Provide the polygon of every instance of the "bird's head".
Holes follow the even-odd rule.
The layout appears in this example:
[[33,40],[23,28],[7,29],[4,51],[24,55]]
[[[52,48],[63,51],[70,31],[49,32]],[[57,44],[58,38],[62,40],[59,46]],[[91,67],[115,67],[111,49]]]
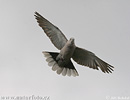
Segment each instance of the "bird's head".
[[71,44],[74,44],[74,38],[70,38],[70,40],[69,40]]

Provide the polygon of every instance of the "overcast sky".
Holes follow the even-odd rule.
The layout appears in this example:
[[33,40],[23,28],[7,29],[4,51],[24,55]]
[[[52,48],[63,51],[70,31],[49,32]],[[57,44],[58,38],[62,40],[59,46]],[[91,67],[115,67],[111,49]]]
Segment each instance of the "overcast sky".
[[[130,0],[1,0],[0,7],[0,96],[29,96],[33,95],[38,96],[49,96],[51,100],[101,100],[112,99],[112,97],[130,97],[130,36]],[[93,52],[102,59],[115,67],[113,74],[105,74],[100,71],[94,70],[77,64],[73,61],[74,64],[79,74],[79,77],[70,77],[66,76],[58,75],[49,67],[41,51],[55,51],[59,52],[53,45],[43,31],[38,25],[34,17],[34,13],[36,10],[38,12],[55,25],[60,28],[67,38],[74,37],[77,46],[84,48]]]

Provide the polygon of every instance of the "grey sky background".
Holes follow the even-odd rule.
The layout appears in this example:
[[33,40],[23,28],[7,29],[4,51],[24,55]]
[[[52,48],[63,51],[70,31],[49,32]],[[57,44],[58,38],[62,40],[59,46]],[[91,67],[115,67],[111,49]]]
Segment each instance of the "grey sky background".
[[[0,96],[28,96],[33,95],[38,96],[50,96],[50,100],[87,100],[103,100],[107,99],[106,97],[130,97],[130,64],[129,66],[130,58],[130,0],[20,0],[0,0],[0,40]],[[48,67],[47,63],[44,56],[43,57],[42,51],[58,51],[53,45],[45,34],[42,30],[38,25],[34,17],[34,12],[37,11],[55,25],[59,27],[64,34],[65,34],[67,38],[74,37],[77,46],[84,48],[93,52],[102,59],[115,67],[113,74],[105,74],[100,71],[94,70],[77,64],[73,61],[74,64],[79,73],[80,77],[63,77],[62,75],[58,75]]]

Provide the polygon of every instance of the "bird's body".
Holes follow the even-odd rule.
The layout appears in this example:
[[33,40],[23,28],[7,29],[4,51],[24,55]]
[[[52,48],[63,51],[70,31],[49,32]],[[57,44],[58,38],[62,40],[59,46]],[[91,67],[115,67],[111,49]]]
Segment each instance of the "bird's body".
[[76,47],[74,43],[74,39],[69,39],[71,40],[68,40],[64,47],[60,50],[60,54],[62,55],[63,59],[66,59],[67,60],[71,58],[73,54]]
[[64,46],[60,51],[59,55],[57,56],[56,60],[59,60],[58,64],[61,66],[69,62],[73,55],[74,51],[76,47],[74,43],[74,39],[69,39],[71,40],[68,40],[66,44]]
[[79,75],[72,62],[71,63],[71,58],[79,64],[82,65],[87,66],[91,68],[96,69],[98,70],[98,66],[104,73],[110,73],[112,72],[114,67],[105,62],[99,58],[93,53],[87,50],[77,47],[74,42],[74,38],[70,38],[70,40],[67,40],[67,39],[64,35],[59,29],[59,28],[55,26],[39,14],[40,13],[35,12],[36,15],[35,16],[39,25],[44,31],[48,37],[49,37],[51,41],[60,51],[59,53],[55,52],[46,52],[44,51],[43,53],[45,56],[49,66],[52,66],[52,70],[57,72],[57,74],[61,74],[61,72],[64,77],[65,75],[72,76],[77,76]]

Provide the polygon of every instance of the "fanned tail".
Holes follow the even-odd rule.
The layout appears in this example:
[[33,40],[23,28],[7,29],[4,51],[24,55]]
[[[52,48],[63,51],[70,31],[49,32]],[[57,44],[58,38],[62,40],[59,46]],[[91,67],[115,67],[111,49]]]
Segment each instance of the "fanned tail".
[[56,60],[56,57],[60,54],[56,52],[44,52],[46,51],[42,52],[46,58],[46,62],[47,61],[49,66],[52,66],[52,70],[57,72],[57,74],[62,74],[64,76],[68,75],[69,76],[75,76],[73,77],[78,76],[79,76],[79,75],[72,62],[71,61],[71,60],[66,64],[63,66],[59,66],[58,64],[58,60]]

